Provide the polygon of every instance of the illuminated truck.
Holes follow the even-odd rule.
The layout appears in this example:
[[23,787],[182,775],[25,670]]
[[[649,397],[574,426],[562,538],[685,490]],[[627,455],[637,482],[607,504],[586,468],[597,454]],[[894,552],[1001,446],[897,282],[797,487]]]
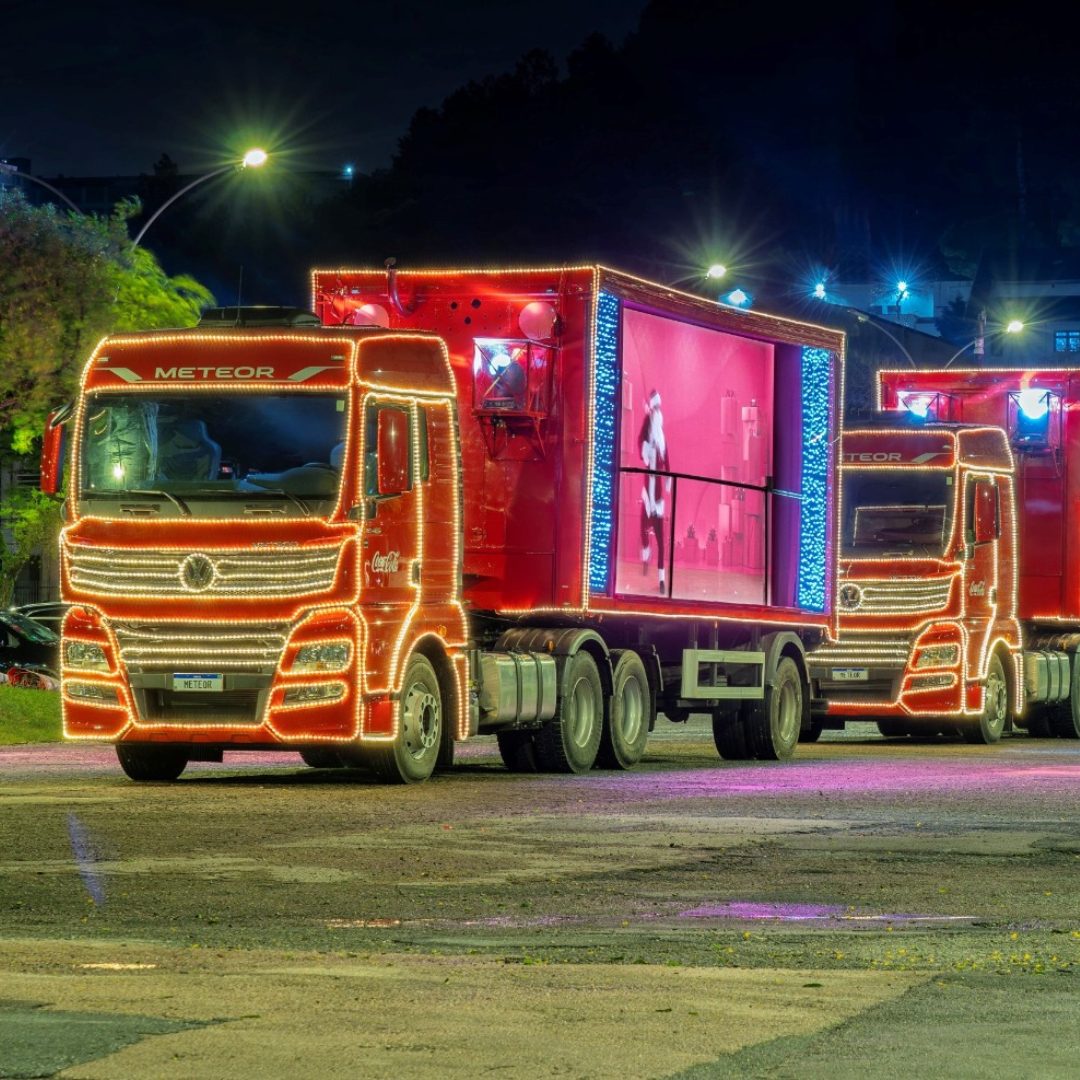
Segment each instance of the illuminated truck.
[[922,420],[912,429],[891,412],[874,426],[846,430],[843,435],[840,507],[841,534],[838,597],[838,638],[810,655],[810,668],[819,700],[828,701],[827,717],[816,711],[810,734],[814,738],[824,726],[842,728],[847,720],[876,720],[883,734],[896,735],[958,731],[973,743],[997,741],[1019,701],[1021,633],[1017,621],[1014,457],[1003,429],[994,426],[944,425]]
[[54,486],[61,430],[71,431],[72,463],[62,547],[62,596],[74,605],[64,627],[62,695],[66,736],[115,741],[121,765],[135,779],[174,779],[190,760],[218,760],[226,749],[298,750],[312,766],[365,765],[387,781],[419,781],[452,762],[456,740],[493,733],[509,769],[575,772],[634,765],[657,718],[711,713],[718,750],[727,757],[788,758],[811,717],[805,652],[831,625],[835,579],[834,440],[844,342],[840,332],[730,308],[596,267],[531,271],[432,273],[316,273],[315,316],[260,326],[243,310],[187,330],[107,338],[89,359],[75,409],[53,419],[44,447],[46,487]]
[[977,369],[879,372],[880,427],[844,432],[840,580],[838,596],[839,639],[813,655],[810,665],[817,689],[829,702],[827,716],[817,716],[810,734],[853,718],[874,718],[887,735],[958,731],[972,742],[994,742],[1014,723],[1033,734],[1080,738],[1080,680],[1076,668],[1080,631],[1080,569],[1072,523],[1080,489],[1080,428],[1069,416],[1080,396],[1080,369]]

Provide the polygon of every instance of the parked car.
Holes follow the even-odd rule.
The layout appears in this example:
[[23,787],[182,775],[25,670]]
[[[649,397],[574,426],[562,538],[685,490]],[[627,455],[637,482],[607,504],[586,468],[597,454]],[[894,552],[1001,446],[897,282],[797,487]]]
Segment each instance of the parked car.
[[12,668],[45,671],[54,676],[59,674],[59,654],[60,636],[48,626],[33,619],[16,610],[0,610],[0,673],[6,674]]
[[59,635],[64,616],[71,606],[69,603],[58,601],[39,602],[16,606],[9,610],[23,615],[47,626]]

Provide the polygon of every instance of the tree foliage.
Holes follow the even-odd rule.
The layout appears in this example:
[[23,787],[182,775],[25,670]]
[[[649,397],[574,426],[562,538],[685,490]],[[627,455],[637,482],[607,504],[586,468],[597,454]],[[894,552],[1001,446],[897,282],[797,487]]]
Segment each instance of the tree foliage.
[[[19,193],[0,190],[0,469],[5,473],[18,458],[30,454],[49,410],[73,396],[83,364],[97,341],[109,332],[192,325],[214,297],[190,276],[167,277],[151,253],[130,243],[127,223],[140,209],[136,201],[121,202],[110,217],[82,216],[28,204]],[[0,500],[0,605],[9,604],[17,575],[36,549],[55,532],[60,517],[55,502],[32,489],[11,487]]]
[[0,452],[28,453],[49,409],[72,396],[82,367],[95,343],[105,334],[118,331],[192,325],[213,298],[205,288],[189,276],[167,277],[150,251],[132,246],[126,223],[139,209],[136,201],[121,202],[110,217],[82,216],[30,205],[16,192],[0,192],[0,389]]

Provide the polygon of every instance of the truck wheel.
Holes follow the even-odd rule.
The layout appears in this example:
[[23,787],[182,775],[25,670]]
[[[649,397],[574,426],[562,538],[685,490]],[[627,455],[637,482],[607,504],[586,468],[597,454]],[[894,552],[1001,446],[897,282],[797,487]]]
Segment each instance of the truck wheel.
[[1000,740],[1008,718],[1010,706],[1008,688],[1003,664],[999,653],[995,652],[991,656],[988,664],[985,684],[983,712],[976,720],[965,725],[961,730],[962,736],[966,742],[974,744],[992,744]]
[[750,760],[753,756],[747,740],[746,728],[745,709],[740,707],[731,709],[714,711],[712,715],[713,740],[719,754],[724,760]]
[[305,764],[312,768],[319,769],[341,768],[345,764],[337,751],[323,747],[305,747],[298,752]]
[[763,760],[786,760],[793,756],[802,724],[805,693],[803,682],[795,661],[790,656],[782,656],[778,661],[772,686],[765,686],[765,696],[762,702],[748,702],[746,729],[748,744],[755,758]]
[[496,734],[500,755],[508,770],[515,773],[533,773],[538,772],[533,731],[500,731]]
[[399,709],[398,735],[391,745],[365,747],[364,756],[378,778],[389,783],[415,783],[427,780],[433,771],[439,756],[444,720],[439,683],[430,661],[420,653],[414,653],[408,662],[402,687]]
[[176,780],[186,768],[189,760],[187,752],[181,748],[165,746],[151,746],[120,743],[115,746],[119,763],[125,774],[135,782],[171,782]]
[[581,650],[568,659],[564,679],[564,690],[556,715],[535,735],[535,746],[538,765],[545,771],[583,773],[591,769],[596,759],[603,728],[603,690],[596,663],[588,652]]
[[650,728],[650,707],[651,697],[647,674],[640,656],[632,650],[618,650],[611,653],[614,662],[613,677],[613,690],[608,717],[604,721],[603,730],[596,762],[601,767],[615,769],[627,769],[640,762],[645,750]]

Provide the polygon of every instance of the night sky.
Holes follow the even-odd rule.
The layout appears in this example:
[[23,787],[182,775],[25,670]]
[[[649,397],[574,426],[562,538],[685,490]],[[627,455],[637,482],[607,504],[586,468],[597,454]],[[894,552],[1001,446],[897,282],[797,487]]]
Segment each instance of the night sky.
[[[306,267],[397,258],[412,266],[444,261],[600,260],[674,283],[692,280],[713,260],[735,265],[753,287],[777,297],[823,270],[850,279],[973,276],[985,248],[1080,246],[1080,69],[1069,53],[1080,15],[988,2],[919,7],[893,0],[794,6],[699,0],[469,0],[459,3],[281,5],[272,1],[137,3],[121,0],[44,5],[0,0],[0,156],[29,158],[38,177],[148,175],[166,153],[179,171],[141,184],[138,193],[148,216],[187,178],[209,174],[255,144],[272,151],[272,168],[201,187],[163,215],[146,242],[170,273],[191,272],[223,298],[244,290],[265,300],[304,296]],[[521,64],[529,50],[545,50],[555,66]],[[357,170],[355,184],[333,178],[347,162]]]
[[213,166],[235,148],[254,141],[287,149],[298,167],[335,168],[350,160],[361,172],[387,165],[414,111],[421,106],[434,106],[459,85],[510,69],[516,59],[531,48],[545,48],[561,61],[591,32],[600,31],[617,43],[637,22],[645,0],[549,0],[531,5],[484,0],[455,3],[409,2],[305,4],[222,0],[216,3],[113,0],[48,4],[3,0],[0,75],[0,157],[28,157],[37,176],[133,175],[147,172],[165,151],[189,174]]

